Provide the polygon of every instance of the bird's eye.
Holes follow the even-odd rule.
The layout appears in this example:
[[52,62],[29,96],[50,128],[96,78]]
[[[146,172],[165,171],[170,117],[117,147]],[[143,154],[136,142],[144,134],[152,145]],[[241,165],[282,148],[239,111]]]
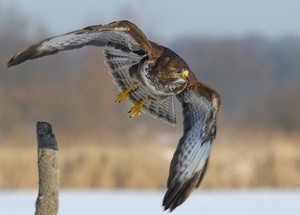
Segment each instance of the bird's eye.
[[181,71],[175,70],[173,72],[174,74],[178,74],[182,72]]

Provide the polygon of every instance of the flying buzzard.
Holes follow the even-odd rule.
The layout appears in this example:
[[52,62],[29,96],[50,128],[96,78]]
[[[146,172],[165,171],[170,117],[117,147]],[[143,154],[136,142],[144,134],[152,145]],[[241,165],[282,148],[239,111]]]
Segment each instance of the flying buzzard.
[[220,96],[214,89],[198,80],[185,61],[170,49],[149,40],[137,26],[128,21],[119,21],[104,25],[91,26],[55,37],[43,40],[18,53],[7,63],[8,67],[16,65],[28,60],[54,54],[61,51],[79,48],[86,46],[99,46],[104,47],[105,59],[114,81],[119,87],[121,92],[115,101],[119,102],[128,97],[134,104],[130,111],[130,118],[140,114],[141,110],[172,125],[176,123],[174,107],[175,95],[183,107],[184,123],[183,135],[180,140],[171,162],[170,167],[166,193],[163,200],[164,209],[172,211],[186,200],[193,189],[198,187],[206,171],[212,143],[216,135],[216,120],[221,102]]

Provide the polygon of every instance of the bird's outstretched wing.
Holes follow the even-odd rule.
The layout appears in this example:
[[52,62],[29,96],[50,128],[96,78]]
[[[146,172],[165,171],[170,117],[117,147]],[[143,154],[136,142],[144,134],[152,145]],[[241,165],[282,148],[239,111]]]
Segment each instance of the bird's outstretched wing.
[[[28,60],[42,57],[48,55],[52,55],[62,51],[76,49],[86,46],[99,46],[105,48],[105,60],[110,69],[110,72],[113,77],[114,81],[119,87],[121,91],[126,90],[138,80],[132,77],[132,74],[137,72],[138,67],[137,65],[144,59],[152,59],[153,51],[159,52],[160,51],[157,45],[153,49],[152,44],[138,27],[132,23],[124,20],[110,23],[106,25],[97,25],[86,27],[86,28],[74,31],[58,36],[46,39],[34,44],[15,55],[6,65],[9,67],[16,65]],[[160,100],[149,100],[142,108],[142,110],[151,115],[173,125],[174,125],[176,121],[173,98],[171,96]],[[133,103],[144,99],[149,93],[147,88],[141,85],[135,88],[129,96],[129,98]]]
[[151,44],[141,30],[136,26],[132,23],[127,21],[118,21],[105,25],[96,25],[87,27],[83,29],[70,32],[59,36],[46,39],[32,45],[26,49],[23,50],[13,57],[7,64],[8,67],[19,64],[30,59],[33,59],[45,56],[54,54],[61,51],[82,48],[80,47],[87,46],[94,46],[111,47],[115,49],[120,50],[123,52],[132,52],[136,54],[141,56],[146,54],[151,55]]
[[220,97],[216,91],[204,84],[197,82],[191,82],[183,92],[178,97],[179,101],[182,102],[184,121],[184,133],[180,140],[171,162],[167,187],[168,189],[164,197],[163,204],[165,210],[169,209],[171,211],[184,202],[188,197],[193,189],[198,187],[206,171],[210,154],[211,146],[216,134],[216,117],[220,104]]

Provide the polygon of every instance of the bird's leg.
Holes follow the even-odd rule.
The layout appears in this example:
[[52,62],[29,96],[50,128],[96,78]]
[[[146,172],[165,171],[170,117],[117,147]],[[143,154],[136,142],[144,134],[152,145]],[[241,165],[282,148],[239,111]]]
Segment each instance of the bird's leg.
[[131,110],[127,112],[130,113],[131,113],[130,118],[134,117],[136,114],[140,115],[141,113],[141,109],[143,105],[147,102],[149,98],[147,97],[141,101],[139,101],[135,102],[133,107],[130,109]]
[[137,85],[137,82],[133,83],[130,87],[119,94],[118,95],[115,101],[115,102],[119,102],[118,103],[122,101],[129,96],[130,91]]

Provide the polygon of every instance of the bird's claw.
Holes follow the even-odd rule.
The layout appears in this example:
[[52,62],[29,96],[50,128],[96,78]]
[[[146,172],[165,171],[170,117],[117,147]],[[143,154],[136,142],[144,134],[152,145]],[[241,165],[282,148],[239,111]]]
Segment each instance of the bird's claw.
[[130,113],[131,113],[130,118],[134,117],[137,113],[139,116],[141,113],[141,109],[144,104],[148,101],[148,97],[147,97],[141,101],[138,101],[134,103],[134,106],[130,109],[131,110],[127,112]]
[[119,103],[129,96],[129,92],[128,89],[122,92],[123,93],[118,94],[117,99],[116,97],[115,102],[118,102]]
[[133,83],[130,87],[119,94],[118,95],[116,99],[115,98],[115,102],[118,102],[119,103],[129,96],[131,94],[129,94],[132,89],[137,85],[136,81],[135,83]]

